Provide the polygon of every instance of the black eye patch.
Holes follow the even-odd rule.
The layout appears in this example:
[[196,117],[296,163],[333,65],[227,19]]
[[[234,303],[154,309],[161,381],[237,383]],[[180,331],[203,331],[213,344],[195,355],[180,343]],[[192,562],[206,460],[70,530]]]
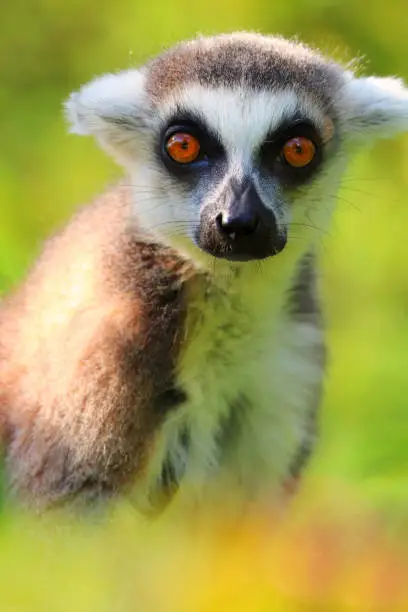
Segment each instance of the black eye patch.
[[[217,134],[209,128],[205,121],[202,117],[188,113],[179,112],[172,117],[163,127],[160,133],[158,147],[158,153],[160,158],[170,173],[175,175],[180,178],[193,175],[203,171],[226,157],[224,148]],[[168,153],[167,146],[171,138],[178,134],[187,134],[193,136],[199,143],[200,150],[198,156],[190,163],[179,163],[172,158]]]
[[[277,177],[286,188],[295,187],[307,181],[317,171],[323,160],[323,140],[318,130],[310,121],[302,119],[282,125],[276,130],[267,136],[259,151],[259,163],[265,171]],[[305,152],[302,148],[302,143],[308,144],[308,150],[313,152],[312,158],[303,157]],[[292,156],[288,157],[288,144],[292,149]],[[296,151],[298,155],[298,163],[296,163]]]

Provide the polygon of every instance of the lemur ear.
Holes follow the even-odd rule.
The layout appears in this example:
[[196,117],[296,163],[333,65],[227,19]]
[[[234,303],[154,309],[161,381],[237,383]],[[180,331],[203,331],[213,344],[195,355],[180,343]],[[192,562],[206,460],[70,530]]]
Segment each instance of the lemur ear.
[[408,90],[402,80],[396,78],[366,77],[357,78],[350,73],[346,74],[347,79],[342,92],[344,99],[343,111],[348,133],[355,140],[364,140],[391,136],[401,132],[408,131]]
[[66,116],[70,125],[70,132],[85,135],[93,135],[107,139],[112,139],[121,128],[136,128],[141,127],[141,120],[145,93],[144,84],[145,78],[143,73],[138,70],[131,70],[115,74],[108,74],[100,77],[83,86],[78,92],[72,93],[65,105]]

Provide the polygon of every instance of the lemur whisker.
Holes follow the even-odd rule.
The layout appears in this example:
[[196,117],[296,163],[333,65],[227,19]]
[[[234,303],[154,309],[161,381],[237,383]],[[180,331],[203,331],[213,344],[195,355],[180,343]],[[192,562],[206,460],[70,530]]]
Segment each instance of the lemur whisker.
[[342,178],[341,182],[342,186],[344,184],[350,183],[371,182],[379,182],[379,183],[390,180],[390,176],[386,176],[366,177],[347,176]]
[[[342,186],[340,193],[344,191],[348,191],[352,193],[356,193],[361,194],[367,196],[371,199],[376,200],[383,201],[384,197],[385,196],[378,193],[367,192],[367,191],[355,188],[347,187]],[[401,199],[396,197],[397,198],[389,198],[389,196],[387,193],[387,202],[389,203],[393,203],[397,204],[397,203],[401,202]]]
[[187,222],[177,221],[178,222],[169,220],[164,222],[159,223],[155,223],[150,226],[150,229],[155,230],[161,228],[179,229],[184,230],[193,230],[199,228],[198,223],[196,224],[186,221]]
[[324,230],[321,228],[315,225],[310,223],[308,224],[300,222],[291,222],[290,225],[290,227],[303,227],[325,233],[326,230]]
[[336,195],[336,200],[338,201],[346,204],[352,208],[356,211],[360,213],[362,213],[363,212],[361,208],[359,207],[353,202],[342,196],[338,195]]

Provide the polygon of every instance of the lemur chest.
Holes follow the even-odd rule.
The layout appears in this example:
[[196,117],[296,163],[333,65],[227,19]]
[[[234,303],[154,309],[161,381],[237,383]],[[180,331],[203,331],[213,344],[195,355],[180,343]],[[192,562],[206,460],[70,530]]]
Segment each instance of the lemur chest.
[[[211,304],[211,312],[193,312],[187,322],[186,339],[177,366],[177,381],[187,394],[189,403],[194,403],[212,400],[213,411],[216,412],[221,409],[221,404],[229,403],[240,391],[247,377],[252,378],[256,371],[255,361],[259,361],[262,348],[265,343],[265,337],[260,337],[261,323],[253,319],[248,311],[241,309],[239,303],[225,305],[219,304]],[[270,336],[271,330],[263,330]]]
[[300,439],[297,410],[293,410],[286,398],[289,389],[293,394],[294,380],[290,388],[283,346],[289,346],[291,331],[280,308],[272,302],[270,308],[255,295],[250,307],[238,298],[220,294],[204,303],[194,304],[187,318],[185,340],[176,369],[176,383],[186,400],[170,413],[161,429],[151,467],[149,481],[155,487],[173,480],[181,495],[188,498],[200,496],[208,487],[221,489],[232,484],[249,491],[266,479],[273,486],[281,483],[291,456]]

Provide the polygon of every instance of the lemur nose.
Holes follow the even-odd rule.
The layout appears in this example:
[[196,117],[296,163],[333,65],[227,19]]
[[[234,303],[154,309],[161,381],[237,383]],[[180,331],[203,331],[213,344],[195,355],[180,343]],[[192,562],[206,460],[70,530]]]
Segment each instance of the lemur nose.
[[216,217],[216,221],[219,231],[231,239],[235,239],[237,237],[246,236],[255,232],[259,223],[259,218],[257,214],[251,211],[243,211],[236,214],[221,213]]
[[264,207],[256,190],[252,182],[247,179],[241,184],[237,184],[237,181],[231,180],[224,202],[225,209],[217,215],[216,220],[217,228],[220,233],[232,240],[238,239],[253,235],[259,227],[261,221],[260,216],[261,212]]

